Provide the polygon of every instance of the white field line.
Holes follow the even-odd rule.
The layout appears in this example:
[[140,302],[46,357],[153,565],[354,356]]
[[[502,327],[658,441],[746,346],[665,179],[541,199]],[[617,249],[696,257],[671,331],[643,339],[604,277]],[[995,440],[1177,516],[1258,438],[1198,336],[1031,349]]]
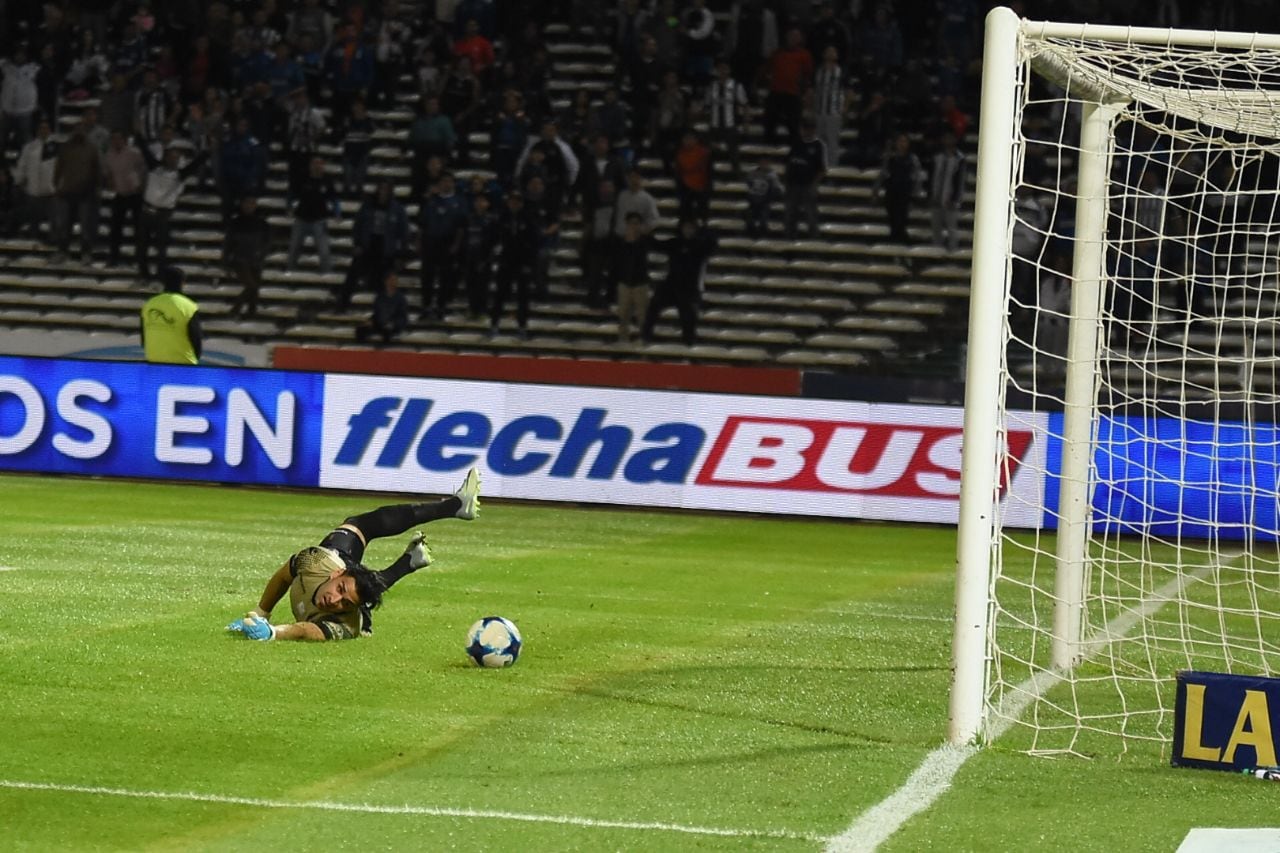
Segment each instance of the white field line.
[[706,836],[775,839],[824,843],[828,837],[784,830],[758,830],[706,827],[658,822],[641,822],[593,819],[571,816],[530,814],[490,810],[406,805],[385,805],[320,801],[291,801],[188,792],[151,791],[92,786],[32,782],[0,779],[0,789],[32,790],[141,799],[171,800],[222,804],[273,809],[289,809],[492,820],[552,824],[587,828],[654,831]]
[[[944,744],[928,754],[913,774],[891,795],[860,814],[845,831],[829,840],[825,848],[826,853],[871,853],[892,836],[912,817],[930,807],[950,786],[956,774],[966,761],[979,751],[976,746]],[[1204,567],[1193,572],[1185,573],[1158,588],[1141,606],[1125,612],[1103,626],[1088,640],[1082,643],[1082,659],[1092,657],[1112,642],[1121,639],[1141,621],[1175,598],[1190,579],[1203,577],[1212,567]],[[1015,687],[1003,698],[988,729],[989,739],[993,740],[1003,735],[1017,721],[1030,705],[1063,680],[1063,675],[1055,671],[1043,670]],[[1242,555],[1231,554],[1227,563]]]
[[19,570],[19,567],[13,566],[0,566],[0,572],[15,571]]

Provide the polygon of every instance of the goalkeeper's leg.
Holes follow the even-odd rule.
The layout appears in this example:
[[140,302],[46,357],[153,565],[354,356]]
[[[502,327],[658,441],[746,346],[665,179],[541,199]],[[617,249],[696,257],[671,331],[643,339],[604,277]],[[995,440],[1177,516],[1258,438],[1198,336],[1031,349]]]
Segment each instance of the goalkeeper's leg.
[[367,513],[346,518],[340,529],[349,529],[356,533],[365,545],[373,539],[398,535],[418,525],[445,518],[459,518],[472,521],[478,514],[479,506],[480,476],[475,468],[469,471],[462,484],[454,495],[432,502],[392,505],[382,507]]

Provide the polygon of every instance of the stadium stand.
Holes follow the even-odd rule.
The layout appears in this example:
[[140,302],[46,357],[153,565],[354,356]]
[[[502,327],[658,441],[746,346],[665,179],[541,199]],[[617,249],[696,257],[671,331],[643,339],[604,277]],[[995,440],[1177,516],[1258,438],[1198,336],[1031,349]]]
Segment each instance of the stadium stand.
[[[968,159],[957,252],[932,244],[928,204],[918,200],[909,216],[911,245],[889,242],[884,208],[876,197],[877,163],[839,163],[824,177],[819,194],[820,238],[783,239],[778,208],[768,237],[750,238],[745,231],[746,187],[725,158],[717,158],[707,224],[719,237],[719,249],[706,270],[698,342],[690,348],[680,342],[677,324],[663,322],[653,342],[620,345],[613,316],[586,305],[579,254],[582,220],[577,208],[568,208],[550,263],[547,290],[534,299],[527,340],[508,333],[489,336],[487,318],[469,316],[462,286],[443,320],[413,325],[394,346],[440,352],[635,358],[722,364],[775,364],[840,371],[875,371],[954,376],[966,320],[972,164]],[[355,347],[354,328],[369,315],[373,294],[362,289],[347,310],[337,310],[332,301],[352,260],[353,225],[362,199],[348,193],[339,201],[341,215],[328,221],[334,269],[322,273],[314,252],[304,252],[296,269],[288,271],[290,158],[284,153],[284,128],[275,135],[260,204],[276,236],[264,266],[259,309],[253,318],[232,316],[230,308],[241,287],[222,266],[223,200],[209,182],[193,184],[181,195],[172,218],[170,260],[187,270],[187,290],[202,306],[206,339]],[[138,307],[152,287],[137,280],[128,226],[121,267],[103,263],[110,210],[104,194],[95,262],[55,261],[55,249],[27,236],[0,239],[0,335],[7,329],[134,330]],[[527,36],[544,42],[550,66],[546,89],[554,115],[563,115],[577,92],[589,92],[594,105],[620,80],[620,63],[606,27],[612,14],[582,23],[576,3],[564,10],[539,11]],[[419,220],[406,144],[418,107],[419,80],[409,60],[368,111],[374,127],[364,190],[369,195],[379,181],[391,181],[413,224]],[[659,233],[671,234],[680,204],[660,157],[648,152],[637,163],[659,204]],[[491,176],[489,114],[469,123],[469,162],[450,166],[460,177]],[[419,32],[428,3],[386,2],[333,8],[334,23],[351,18],[353,7],[372,20],[379,5],[412,32]],[[108,57],[119,68],[150,13],[124,14],[107,19]],[[741,137],[741,158],[748,167],[765,156],[781,171],[788,147],[766,144],[758,108]],[[66,135],[101,98],[95,88],[69,96],[65,85],[56,126]],[[344,182],[342,137],[327,135],[316,147],[336,185]],[[854,104],[840,138],[847,153],[864,152],[869,136]],[[401,281],[416,308],[420,260],[415,251],[402,267]],[[711,4],[718,34],[728,31],[739,4]],[[865,103],[887,80],[874,83],[854,73],[849,84]],[[171,44],[156,39],[146,59],[152,63],[173,62]],[[319,99],[331,129],[348,98]],[[522,47],[499,41],[496,71]],[[191,150],[207,143],[189,136],[185,125],[176,134],[176,143]],[[246,29],[257,23],[254,4],[234,3],[231,12],[246,11]],[[77,11],[121,4],[64,3],[73,21]],[[33,22],[28,38],[38,45],[43,22]],[[763,103],[766,88],[752,85],[752,100]],[[929,144],[918,123],[911,129],[914,140]],[[663,255],[655,253],[654,277],[664,271]],[[167,23],[158,3],[155,33]],[[939,78],[924,75],[925,96]],[[484,9],[493,5],[481,1],[457,7]],[[901,76],[921,73],[910,61]],[[971,130],[960,148],[973,151]],[[92,31],[96,18],[80,15]],[[704,114],[694,126],[707,130]]]

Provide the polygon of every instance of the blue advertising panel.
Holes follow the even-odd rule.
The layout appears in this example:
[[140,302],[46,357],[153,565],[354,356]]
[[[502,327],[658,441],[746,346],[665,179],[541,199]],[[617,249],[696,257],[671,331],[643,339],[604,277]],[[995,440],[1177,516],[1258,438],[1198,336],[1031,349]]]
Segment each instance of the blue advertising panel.
[[1176,680],[1175,719],[1172,765],[1239,771],[1277,765],[1277,746],[1275,738],[1280,728],[1280,679],[1190,671],[1178,672]]
[[318,483],[324,376],[316,374],[160,365],[131,362],[76,361],[0,356],[0,470],[68,473],[315,487]]
[[[1098,478],[1092,501],[1099,531],[1178,537],[1275,540],[1280,532],[1280,501],[1276,490],[1280,479],[1280,429],[1271,424],[1217,423],[1171,418],[1102,417],[1099,422],[1095,460]],[[1045,528],[1056,528],[1061,451],[1062,414],[1051,414],[1048,423],[1048,472],[1045,491]]]

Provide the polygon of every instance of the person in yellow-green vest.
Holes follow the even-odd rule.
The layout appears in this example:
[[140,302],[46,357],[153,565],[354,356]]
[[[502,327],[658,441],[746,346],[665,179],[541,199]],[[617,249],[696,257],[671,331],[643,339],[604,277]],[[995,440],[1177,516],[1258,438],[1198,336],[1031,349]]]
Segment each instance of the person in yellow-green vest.
[[202,341],[197,304],[182,293],[185,274],[177,267],[166,267],[161,274],[164,290],[147,301],[141,309],[141,331],[146,360],[153,363],[197,364],[202,351]]

